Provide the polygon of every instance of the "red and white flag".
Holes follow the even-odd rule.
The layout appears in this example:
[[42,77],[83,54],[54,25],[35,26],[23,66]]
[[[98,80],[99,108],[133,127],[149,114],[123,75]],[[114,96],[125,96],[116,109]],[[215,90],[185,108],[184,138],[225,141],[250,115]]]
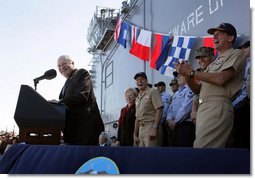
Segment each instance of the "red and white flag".
[[129,26],[131,27],[130,34],[130,38],[131,44],[130,42],[131,45],[131,49],[132,47],[136,42],[140,32],[140,29],[132,25]]
[[[141,29],[140,33],[136,41],[135,42],[135,37],[131,36],[133,37],[132,42],[132,46],[130,50],[130,53],[139,58],[145,61],[148,61],[149,59],[150,54],[151,38],[152,32],[150,31],[145,30]],[[134,35],[137,33],[133,33]]]
[[122,20],[122,19],[123,18],[119,17],[115,30],[114,37],[115,41],[118,42],[118,38],[119,38],[120,31]]

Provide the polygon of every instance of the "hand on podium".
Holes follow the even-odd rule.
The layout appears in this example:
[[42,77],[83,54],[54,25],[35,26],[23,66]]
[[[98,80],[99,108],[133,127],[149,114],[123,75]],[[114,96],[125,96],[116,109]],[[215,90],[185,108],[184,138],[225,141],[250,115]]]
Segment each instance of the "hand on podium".
[[59,102],[58,100],[54,99],[50,100],[47,101],[50,103],[54,103],[55,104]]

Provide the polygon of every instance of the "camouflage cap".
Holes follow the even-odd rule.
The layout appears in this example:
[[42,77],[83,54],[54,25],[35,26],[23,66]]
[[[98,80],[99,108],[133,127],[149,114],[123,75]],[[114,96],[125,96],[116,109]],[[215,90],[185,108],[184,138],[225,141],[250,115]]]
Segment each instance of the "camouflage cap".
[[195,57],[196,59],[200,57],[214,56],[214,49],[210,47],[201,47],[197,49],[196,52],[196,56]]

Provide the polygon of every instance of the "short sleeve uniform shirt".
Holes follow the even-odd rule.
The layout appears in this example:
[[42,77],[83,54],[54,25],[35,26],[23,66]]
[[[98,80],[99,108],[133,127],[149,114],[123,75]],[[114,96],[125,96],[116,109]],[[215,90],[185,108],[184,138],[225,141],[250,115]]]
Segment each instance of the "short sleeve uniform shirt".
[[228,83],[223,86],[216,85],[204,82],[202,82],[202,85],[200,93],[200,98],[205,98],[209,96],[207,95],[214,96],[224,96],[229,98],[230,99],[241,89],[242,85],[243,75],[244,77],[245,58],[241,50],[232,48],[228,50],[221,56],[220,56],[213,62],[208,66],[205,72],[216,73],[221,72],[231,67],[233,68],[235,72],[233,77]]
[[160,92],[156,89],[151,88],[147,87],[145,91],[142,95],[140,93],[136,99],[136,116],[137,120],[141,121],[146,122],[154,121],[155,119],[156,110],[161,107],[163,107],[163,103],[162,101]]

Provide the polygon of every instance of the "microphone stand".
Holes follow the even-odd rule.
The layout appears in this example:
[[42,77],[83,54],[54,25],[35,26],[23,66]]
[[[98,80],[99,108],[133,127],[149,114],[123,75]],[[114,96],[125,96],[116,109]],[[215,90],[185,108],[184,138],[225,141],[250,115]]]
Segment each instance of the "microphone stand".
[[43,75],[37,78],[33,79],[34,83],[35,91],[37,90],[37,85],[41,79],[42,80],[45,79],[45,75]]
[[35,92],[37,88],[37,84],[38,84],[40,80],[47,79],[47,80],[52,79],[55,77],[56,77],[56,70],[52,69],[47,71],[44,73],[45,74],[37,78],[33,79],[34,82]]
[[34,79],[34,83],[35,91],[37,90],[37,84],[40,82],[38,80]]

